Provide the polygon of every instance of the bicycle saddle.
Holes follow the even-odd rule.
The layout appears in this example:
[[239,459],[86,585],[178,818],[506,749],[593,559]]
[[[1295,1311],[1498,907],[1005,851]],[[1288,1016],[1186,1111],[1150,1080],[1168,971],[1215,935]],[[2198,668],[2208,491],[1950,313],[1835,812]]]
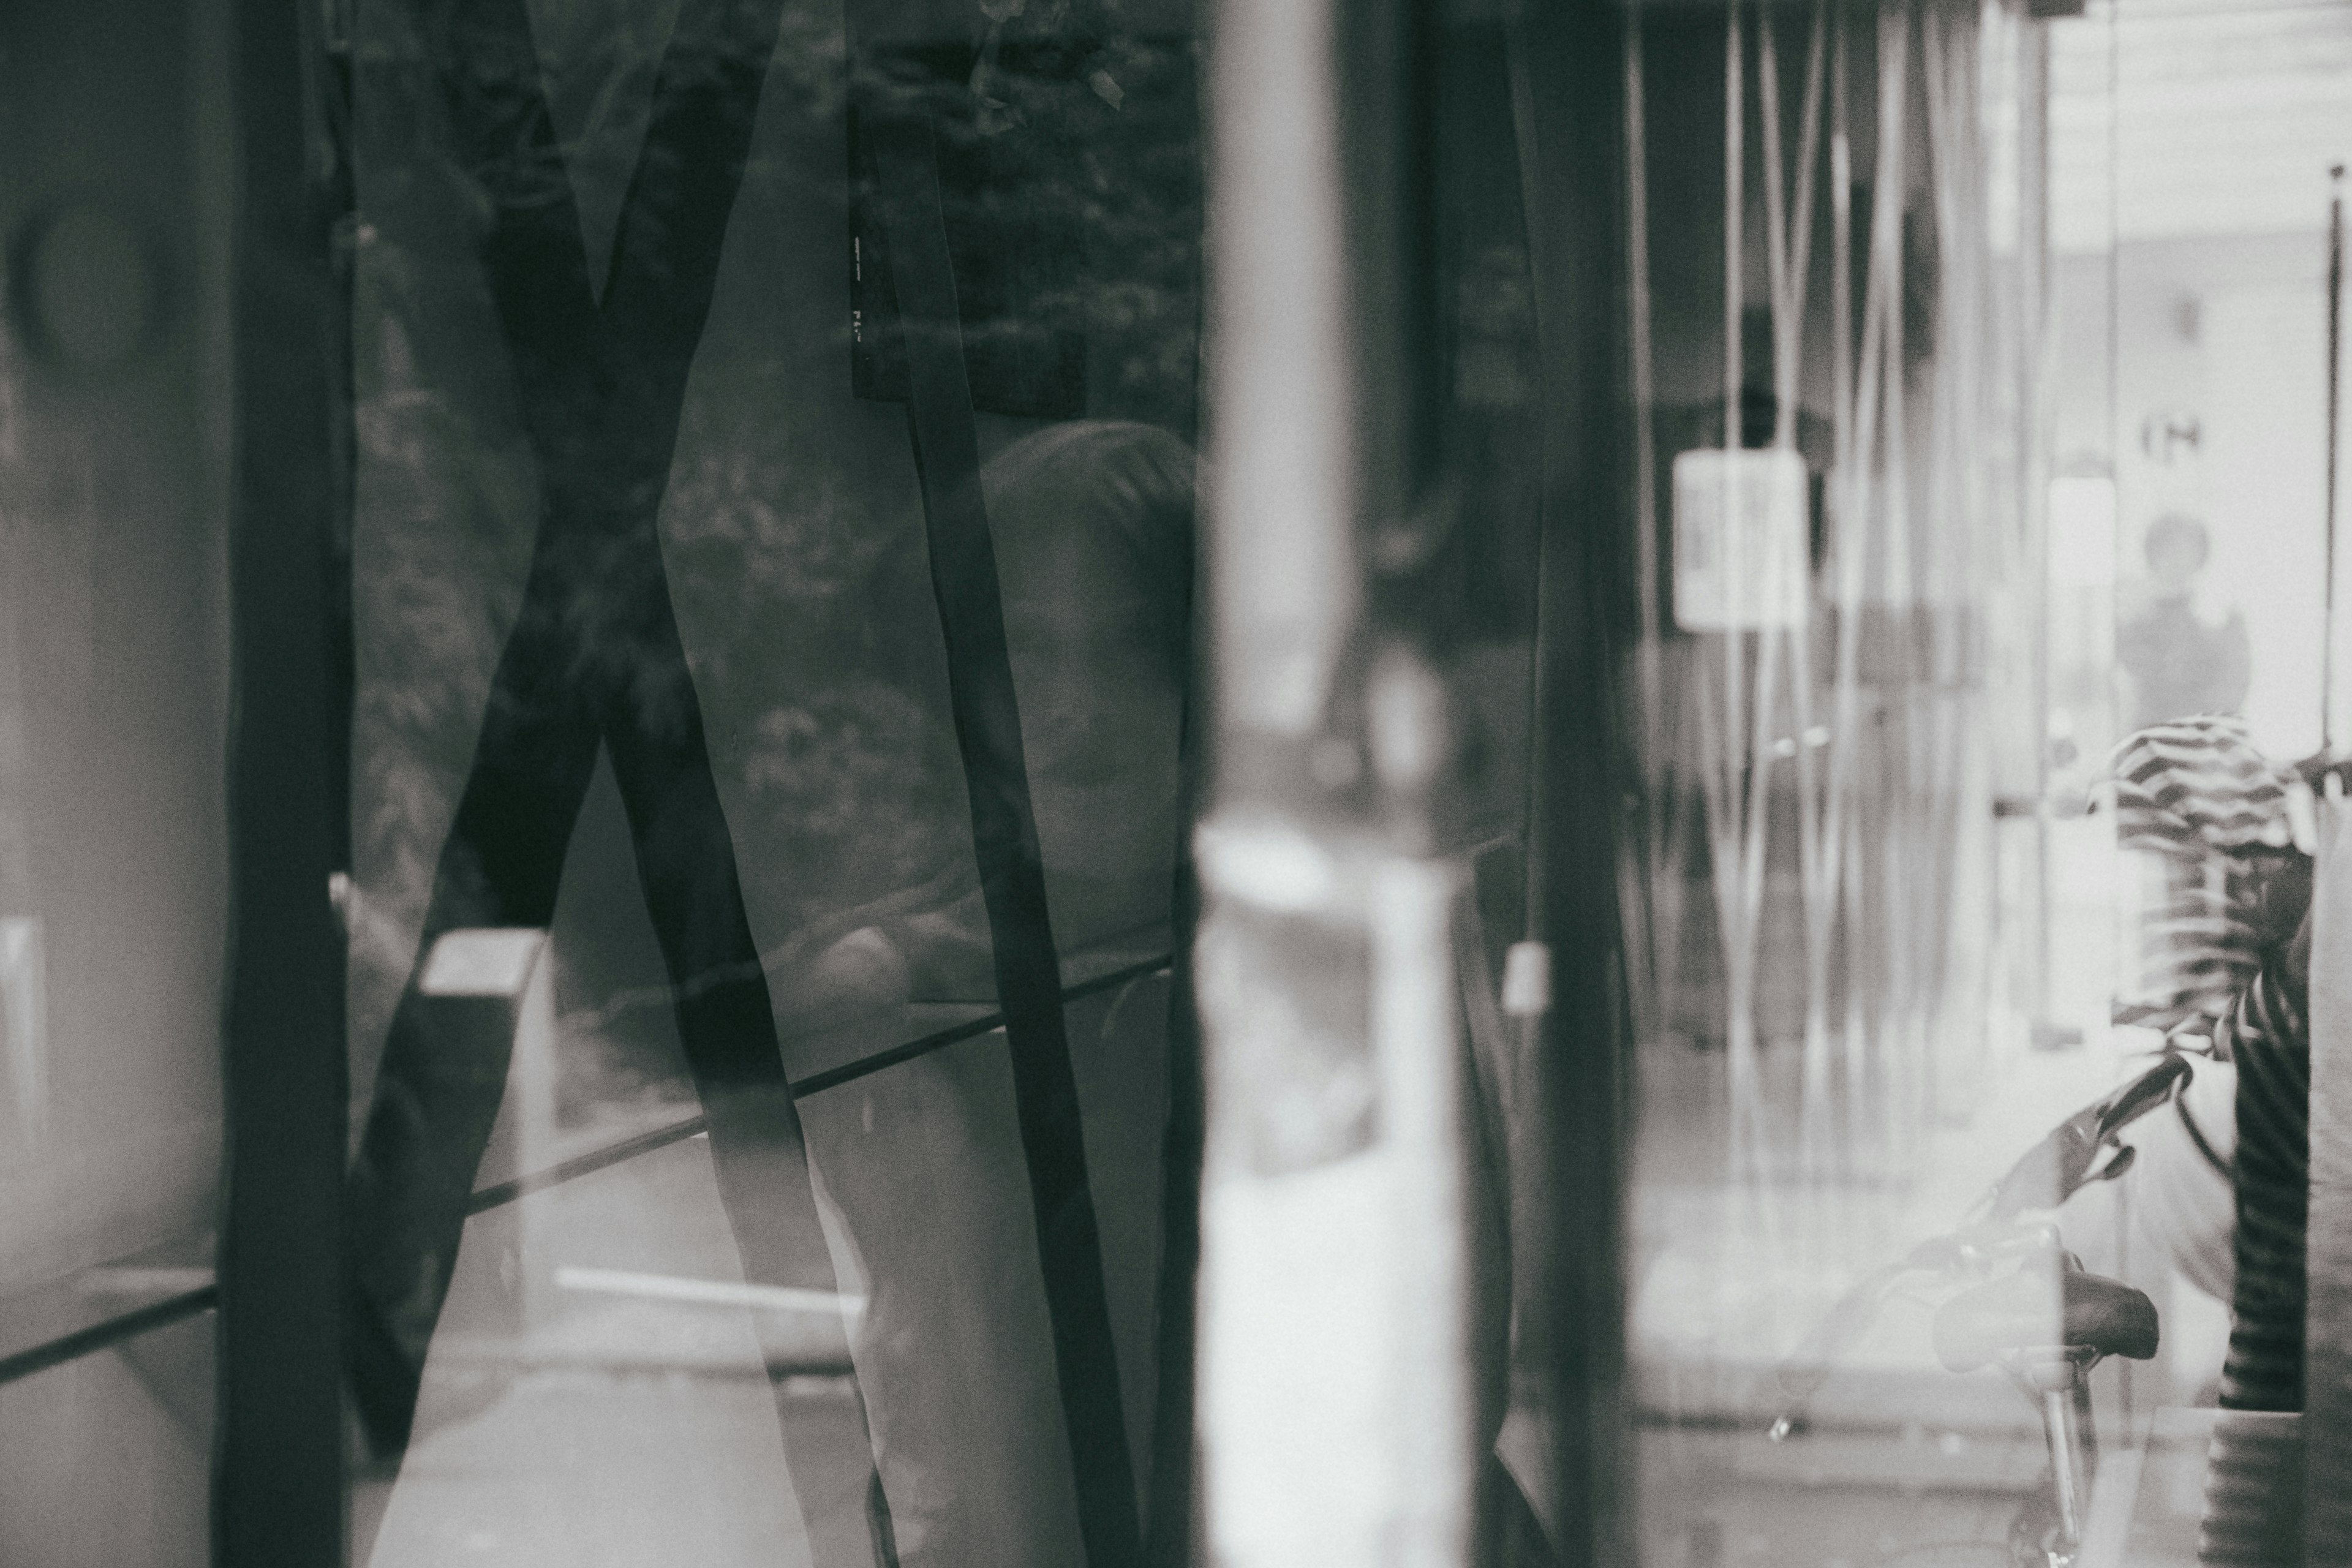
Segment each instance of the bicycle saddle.
[[2019,1351],[2054,1351],[2094,1361],[2111,1354],[2147,1361],[2158,1353],[2159,1332],[2157,1310],[2147,1294],[2120,1281],[2083,1271],[2066,1258],[2062,1267],[2037,1263],[1955,1296],[1936,1313],[1932,1337],[1938,1360],[1952,1373],[1969,1373]]

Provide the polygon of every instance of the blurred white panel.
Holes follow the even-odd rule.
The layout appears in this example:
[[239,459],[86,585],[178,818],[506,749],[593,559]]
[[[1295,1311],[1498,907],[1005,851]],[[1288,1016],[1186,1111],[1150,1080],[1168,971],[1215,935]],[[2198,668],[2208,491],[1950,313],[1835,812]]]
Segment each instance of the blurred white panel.
[[2319,739],[2320,636],[2324,600],[2323,479],[2324,465],[2323,298],[2321,289],[2270,286],[2215,291],[2201,310],[2208,392],[2204,420],[2212,552],[2207,583],[2216,595],[2247,611],[2253,678],[2245,710],[2257,742],[2273,756],[2302,756],[2315,749]]
[[[1806,469],[1796,451],[1781,448],[1729,452],[1704,447],[1677,454],[1672,467],[1675,622],[1685,631],[1798,626],[1805,623],[1809,584]],[[1727,526],[1726,512],[1736,513],[1736,526]]]
[[2112,584],[2116,578],[2116,496],[2114,479],[2104,477],[2057,478],[2051,482],[2048,506],[2050,567],[2053,583],[2077,587],[2101,587]]
[[2052,25],[2053,241],[2061,250],[2100,250],[2117,234],[2126,241],[2189,235],[2318,233],[2325,219],[2329,164],[2352,158],[2352,5],[2325,3],[2221,4],[2211,0],[2135,0],[2125,5],[2094,5],[2084,17]]

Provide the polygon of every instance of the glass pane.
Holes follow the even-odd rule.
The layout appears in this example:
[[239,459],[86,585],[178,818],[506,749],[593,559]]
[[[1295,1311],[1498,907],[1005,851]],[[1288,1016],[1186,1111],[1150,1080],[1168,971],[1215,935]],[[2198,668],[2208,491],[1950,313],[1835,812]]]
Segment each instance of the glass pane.
[[0,1500],[7,1505],[7,1547],[24,1560],[62,1563],[202,1564],[207,1561],[205,1527],[212,1420],[212,1324],[209,1313],[172,1322],[0,1386],[0,1419],[13,1434],[39,1434],[39,1440],[12,1442],[0,1480]]
[[454,31],[361,6],[352,89],[358,223],[352,1037],[356,1156],[352,1394],[367,1449],[353,1483],[356,1561],[568,1561],[1069,1563],[1145,1531],[1161,1348],[1161,1129],[1171,1115],[1168,973],[1185,802],[1200,190],[1191,15],[1182,6],[809,9],[794,0],[727,13],[480,7]]
[[1638,24],[1628,148],[1648,220],[1633,237],[1633,335],[1657,568],[1632,676],[1643,767],[1628,934],[1639,1079],[1632,1190],[1632,1364],[1645,1561],[1843,1563],[2293,1560],[2308,1283],[2314,1346],[2332,1342],[2303,1262],[2321,969],[2309,910],[2330,877],[2325,769],[2328,179],[2347,88],[2344,16],[2326,7],[2094,4],[1826,9],[1654,16]]
[[0,18],[0,152],[11,172],[0,195],[7,290],[0,333],[0,1559],[65,1564],[201,1563],[212,1415],[211,1238],[220,1153],[219,1029],[226,856],[223,791],[227,688],[222,278],[226,234],[223,38],[206,17],[134,4],[23,5]]
[[[2041,247],[2062,199],[2042,153],[2043,50],[2066,25],[2025,21],[2005,7],[1890,6],[1654,16],[1640,25],[1629,118],[1648,222],[1633,238],[1638,434],[1656,567],[1636,669],[1643,806],[1633,841],[1639,897],[1629,907],[1637,1028],[1630,1323],[1645,1562],[2004,1563],[2087,1507],[2078,1455],[2053,1479],[2046,1421],[2119,1434],[2130,1403],[2116,1345],[2074,1355],[2072,1304],[2092,1295],[2153,1335],[2154,1310],[2118,1281],[2110,1190],[2095,1191],[2051,1228],[2032,1173],[2000,1184],[2042,1132],[2135,1067],[2084,1028],[2077,991],[2104,1008],[2104,902],[2075,919],[2084,858],[2052,817],[2100,720],[2058,704],[2099,623],[2043,574],[2062,520],[2038,500],[2051,463],[2042,329],[2053,289]],[[2084,325],[2071,298],[2055,317],[2062,357]]]

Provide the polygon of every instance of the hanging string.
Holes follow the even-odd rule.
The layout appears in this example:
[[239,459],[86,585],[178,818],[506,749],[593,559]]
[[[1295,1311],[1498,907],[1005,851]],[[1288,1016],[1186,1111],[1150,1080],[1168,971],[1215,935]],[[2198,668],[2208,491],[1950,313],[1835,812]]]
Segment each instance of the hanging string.
[[2344,260],[2343,184],[2346,166],[2340,163],[2331,166],[2327,327],[2326,335],[2327,371],[2325,513],[2324,528],[2325,561],[2321,710],[2321,756],[2334,761],[2333,716],[2336,580],[2336,531],[2341,384],[2341,326]]
[[1740,240],[1742,142],[1741,28],[1737,0],[1727,12],[1725,62],[1725,192],[1724,211],[1725,317],[1724,428],[1718,520],[1724,670],[1719,725],[1711,703],[1700,701],[1702,749],[1706,754],[1712,884],[1725,967],[1726,1044],[1731,1100],[1734,1176],[1737,1180],[1742,1128],[1750,1113],[1751,1040],[1747,1001],[1744,858],[1740,845],[1743,668],[1743,641],[1738,624],[1745,582],[1741,531],[1737,523],[1732,458],[1738,440]]
[[[1890,632],[1906,632],[1915,589],[1910,576],[1902,229],[1910,5],[1905,0],[1880,11],[1879,110],[1879,177],[1874,190],[1874,243],[1884,250],[1875,262],[1886,279],[1881,297],[1883,377],[1881,418],[1885,447],[1883,531]],[[1882,1028],[1887,1149],[1891,1157],[1915,1148],[1918,1075],[1923,1060],[1913,973],[1915,854],[1919,827],[1911,807],[1911,688],[1904,649],[1889,649],[1894,732],[1880,750],[1879,795],[1884,813],[1880,847],[1886,931],[1886,1026]]]
[[[1644,791],[1642,963],[1637,971],[1647,980],[1655,1015],[1663,1016],[1675,983],[1681,926],[1681,882],[1676,850],[1682,815],[1667,762],[1679,740],[1666,709],[1659,605],[1658,516],[1642,23],[1639,0],[1630,4],[1623,36],[1623,82],[1628,202],[1627,265],[1629,285],[1631,384],[1634,433],[1638,643],[1635,653],[1637,750],[1643,764]],[[1523,72],[1514,75],[1514,94],[1524,91]]]
[[[1814,173],[1818,159],[1830,5],[1822,0],[1816,5],[1802,104],[1793,209],[1784,205],[1777,47],[1768,6],[1759,12],[1759,91],[1762,108],[1776,398],[1774,446],[1784,451],[1795,447],[1811,250]],[[1790,634],[1798,785],[1800,890],[1804,920],[1805,980],[1799,1145],[1800,1166],[1810,1178],[1822,1173],[1821,1144],[1828,1110],[1826,1012],[1830,951],[1835,915],[1833,891],[1822,883],[1822,784],[1814,753],[1811,595],[1807,591],[1805,620]]]
[[1825,887],[1847,884],[1848,1003],[1844,1056],[1847,1074],[1849,1156],[1860,1157],[1862,1106],[1867,1091],[1868,1034],[1860,939],[1866,931],[1858,885],[1864,841],[1855,820],[1858,753],[1860,621],[1866,572],[1888,322],[1891,288],[1900,287],[1891,258],[1899,257],[1900,197],[1885,198],[1899,188],[1900,71],[1887,68],[1887,24],[1882,13],[1879,30],[1879,131],[1860,353],[1849,354],[1852,163],[1843,29],[1835,35],[1832,79],[1833,359],[1838,406],[1835,542],[1839,565],[1839,619],[1823,835]]
[[1972,458],[1988,447],[1971,435],[1990,426],[1990,413],[1981,401],[1984,313],[1980,258],[1984,240],[1981,150],[1971,128],[1978,25],[1970,16],[1927,14],[1920,17],[1931,180],[1937,215],[1939,279],[1929,498],[1934,581],[1952,586],[1944,601],[1951,607],[1931,648],[1933,722],[1927,777],[1937,864],[1927,907],[1931,925],[1923,950],[1934,1065],[1927,1083],[1930,1115],[1941,1115],[1947,1088],[1964,1066],[1973,1074],[1984,1042],[1979,935],[1991,922],[1979,885],[1963,879],[1971,840],[1988,830],[1990,783],[1982,766],[1982,698],[1972,669],[1975,620],[1985,593],[1978,536],[1989,524],[1982,465]]
[[[1853,167],[1849,118],[1846,24],[1842,11],[1832,19],[1830,44],[1830,164],[1832,227],[1831,329],[1832,448],[1831,476],[1825,497],[1831,528],[1830,552],[1838,572],[1828,775],[1825,779],[1813,904],[1825,904],[1839,895],[1846,840],[1841,805],[1850,746],[1857,658],[1860,533],[1850,505],[1856,404],[1853,347],[1852,221]],[[1843,1049],[1846,1112],[1843,1145],[1849,1174],[1859,1156],[1864,1058],[1862,988],[1854,955],[1863,928],[1857,908],[1843,923],[1848,952]]]

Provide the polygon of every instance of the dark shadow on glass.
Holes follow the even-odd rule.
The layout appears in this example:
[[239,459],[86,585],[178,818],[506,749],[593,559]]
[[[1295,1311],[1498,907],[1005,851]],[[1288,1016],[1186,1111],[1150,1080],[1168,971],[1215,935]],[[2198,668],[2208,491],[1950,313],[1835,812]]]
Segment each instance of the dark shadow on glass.
[[[395,1013],[352,1184],[346,1352],[358,1410],[379,1451],[398,1451],[408,1440],[426,1349],[445,1299],[475,1176],[506,1083],[506,1050],[461,1046],[435,1033],[417,982],[425,958],[444,932],[469,927],[545,927],[551,917],[567,845],[602,744],[625,804],[640,879],[674,993],[678,1034],[708,1116],[719,1189],[749,1280],[830,1290],[835,1287],[760,956],[754,945],[655,530],[684,395],[778,26],[781,0],[686,0],[663,58],[646,140],[630,184],[601,302],[592,289],[575,202],[545,100],[528,16],[519,0],[425,5],[416,21],[432,47],[455,156],[488,206],[481,249],[540,473],[541,514],[524,603],[500,660],[475,757],[437,870],[414,973]],[[778,1383],[779,1406],[799,1493],[805,1499],[866,1495],[865,1521],[806,1510],[817,1563],[893,1561],[887,1513],[858,1405],[855,1433],[820,1430],[832,1418]]]
[[1137,1562],[1141,1542],[1095,1210],[1062,1007],[1056,955],[989,521],[982,492],[979,454],[932,131],[921,118],[898,113],[865,121],[907,364],[908,424],[922,486],[931,574],[948,650],[954,724],[964,764],[997,986],[1004,1016],[1087,1560],[1103,1565]]

